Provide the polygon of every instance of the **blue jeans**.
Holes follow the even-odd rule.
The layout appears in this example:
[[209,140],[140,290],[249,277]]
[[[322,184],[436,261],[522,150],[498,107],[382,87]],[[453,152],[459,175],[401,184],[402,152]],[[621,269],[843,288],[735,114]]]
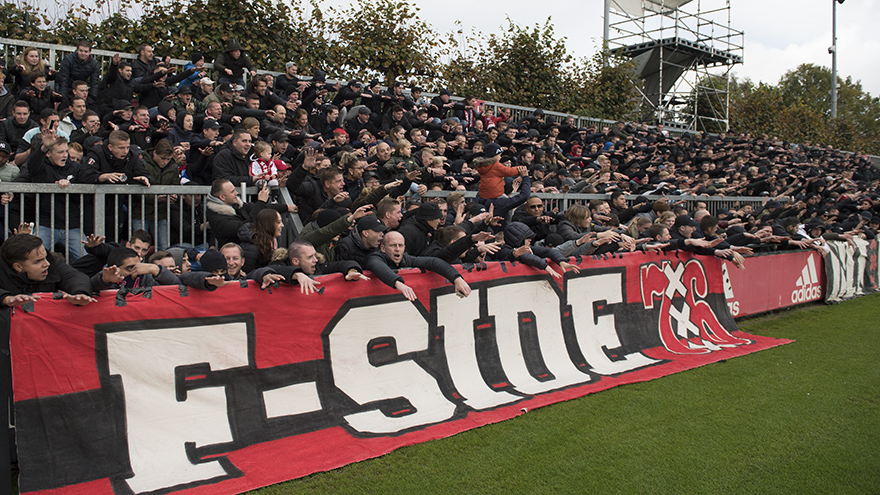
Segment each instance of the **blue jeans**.
[[54,229],[40,225],[36,235],[43,241],[43,245],[49,253],[53,250],[55,244],[61,244],[66,246],[69,256],[69,261],[73,262],[81,256],[82,249],[81,236],[81,231],[79,228],[66,230],[62,229]]
[[154,244],[157,251],[163,250],[169,247],[168,234],[167,230],[168,226],[168,220],[159,220],[154,230],[154,221],[144,221],[140,219],[132,219],[132,231],[143,229],[150,233],[153,237]]

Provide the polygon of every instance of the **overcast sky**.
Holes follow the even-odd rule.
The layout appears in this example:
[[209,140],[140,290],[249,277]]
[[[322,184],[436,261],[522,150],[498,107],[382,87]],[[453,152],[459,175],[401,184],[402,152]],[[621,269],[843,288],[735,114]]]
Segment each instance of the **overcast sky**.
[[[831,57],[828,51],[832,37],[832,0],[731,0],[731,27],[745,32],[744,64],[735,67],[733,74],[775,84],[784,73],[803,63],[813,63],[831,68]],[[558,36],[567,38],[566,44],[570,52],[580,56],[592,56],[600,43],[603,27],[603,0],[559,1],[522,0],[415,0],[421,18],[429,22],[440,33],[452,32],[458,19],[465,29],[472,27],[483,33],[500,32],[508,17],[518,25],[528,26],[544,22],[549,15]],[[880,96],[880,0],[851,0],[837,7],[838,75],[844,77],[849,76],[862,82],[863,88],[874,96]],[[701,6],[704,10],[726,5],[725,0],[702,0]],[[683,7],[684,11],[695,12],[697,0]],[[336,1],[336,5],[349,3]]]
[[[784,73],[803,63],[813,63],[831,68],[831,57],[828,52],[832,36],[832,0],[731,0],[731,28],[745,32],[744,64],[735,67],[733,72],[738,76],[775,84]],[[507,17],[520,26],[531,26],[545,21],[549,16],[558,36],[567,38],[566,44],[570,52],[578,56],[590,56],[595,53],[602,37],[603,23],[603,0],[546,1],[532,0],[409,0],[420,8],[419,17],[432,25],[436,31],[444,36],[455,29],[457,20],[467,32],[472,28],[485,34],[499,32],[507,26]],[[880,0],[850,0],[838,7],[838,74],[842,77],[850,76],[862,83],[864,89],[876,97],[880,95]],[[700,0],[703,11],[725,6],[725,0]],[[36,4],[54,11],[56,3],[65,4],[72,0],[34,0]],[[322,0],[322,7],[331,5],[347,7],[352,0]],[[683,6],[686,12],[696,11],[697,0]]]

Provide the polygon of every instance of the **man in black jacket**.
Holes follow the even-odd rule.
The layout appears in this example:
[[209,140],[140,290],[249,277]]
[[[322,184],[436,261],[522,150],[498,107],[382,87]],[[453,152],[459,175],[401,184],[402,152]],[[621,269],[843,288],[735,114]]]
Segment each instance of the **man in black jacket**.
[[378,248],[384,236],[387,227],[375,217],[377,216],[371,214],[363,217],[357,223],[354,230],[347,236],[341,239],[335,247],[337,260],[351,260],[356,262],[363,267],[366,263],[367,257]]
[[13,117],[5,119],[0,125],[0,142],[8,143],[13,154],[10,158],[13,158],[18,149],[23,136],[30,130],[40,125],[30,118],[31,114],[30,109],[26,101],[18,101],[13,105]]
[[[110,133],[103,145],[95,145],[84,155],[84,161],[80,174],[81,183],[106,184],[137,184],[149,187],[152,180],[141,157],[131,150],[129,135],[123,131],[117,130]],[[127,216],[123,212],[127,209],[129,195],[121,194],[114,197],[108,197],[105,227],[106,235],[114,241],[118,239],[121,232],[127,232]],[[83,217],[88,218],[93,217],[93,212],[85,211]],[[83,209],[91,209],[93,205],[87,204]],[[121,218],[117,218],[118,211]],[[115,207],[113,201],[117,202]]]
[[226,179],[237,185],[243,182],[250,186],[254,186],[254,178],[248,174],[249,165],[248,154],[251,148],[251,144],[252,137],[245,129],[236,129],[231,140],[231,146],[224,149],[217,153],[213,160],[212,175],[214,181],[221,179]]
[[85,155],[82,174],[82,183],[117,184],[139,184],[149,187],[151,179],[142,159],[130,150],[130,136],[125,131],[112,131],[104,145],[94,147]]
[[89,87],[89,93],[93,98],[97,98],[100,78],[100,64],[96,58],[91,55],[91,42],[82,39],[77,45],[76,51],[67,55],[62,60],[60,68],[55,83],[57,92],[66,97],[71,91],[73,81],[84,81],[88,83]]
[[405,215],[398,230],[404,237],[406,241],[407,253],[414,256],[420,256],[432,241],[434,233],[445,217],[445,213],[441,211],[437,203],[423,203],[416,209],[414,214]]
[[132,80],[132,66],[126,62],[120,60],[120,56],[116,53],[102,82],[102,87],[99,103],[102,114],[111,113],[121,101],[130,104],[134,92],[141,92],[151,89],[155,83],[160,84],[157,80],[165,74],[161,71],[148,73],[143,79],[138,82]]
[[225,83],[245,85],[244,76],[245,68],[251,77],[256,75],[255,67],[244,52],[244,49],[236,39],[230,39],[224,52],[217,56],[214,62],[214,67],[219,75],[219,83]]
[[443,276],[455,286],[456,293],[463,297],[467,297],[472,291],[459,272],[448,263],[438,258],[428,257],[412,256],[406,253],[405,239],[400,233],[391,231],[384,237],[379,251],[375,251],[367,257],[366,268],[370,271],[385,284],[401,292],[408,300],[413,301],[417,298],[414,290],[404,283],[404,279],[395,271],[404,268],[421,268],[435,272]]
[[40,296],[31,296],[36,292],[63,292],[63,298],[80,307],[96,300],[89,296],[91,291],[88,276],[72,268],[64,262],[48,255],[41,238],[27,234],[17,234],[8,238],[3,244],[0,252],[3,262],[0,266],[0,300],[5,308],[17,306],[38,300]]

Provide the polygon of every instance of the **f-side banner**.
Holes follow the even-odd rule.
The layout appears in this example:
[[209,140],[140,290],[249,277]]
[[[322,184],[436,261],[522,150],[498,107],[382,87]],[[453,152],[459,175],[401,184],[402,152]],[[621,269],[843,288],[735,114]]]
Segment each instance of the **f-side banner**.
[[44,296],[29,313],[19,308],[10,320],[21,491],[25,493],[80,494],[233,494],[388,453],[394,449],[512,418],[523,408],[531,409],[624,384],[648,380],[789,342],[739,332],[726,304],[719,260],[681,253],[670,255],[635,254],[580,262],[581,272],[558,279],[520,263],[493,263],[459,268],[474,292],[460,299],[447,281],[432,273],[402,269],[401,274],[419,297],[414,303],[376,280],[349,282],[336,275],[322,277],[323,294],[304,295],[288,284],[269,291],[237,284],[209,292],[163,287],[117,299],[111,291],[84,308]]

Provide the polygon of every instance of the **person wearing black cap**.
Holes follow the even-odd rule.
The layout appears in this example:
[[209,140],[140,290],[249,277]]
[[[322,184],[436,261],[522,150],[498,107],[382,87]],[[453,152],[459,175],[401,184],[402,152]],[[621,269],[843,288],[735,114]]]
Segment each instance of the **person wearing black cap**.
[[455,105],[451,98],[452,93],[447,89],[442,89],[438,95],[432,99],[428,107],[428,114],[429,118],[437,119],[444,122]]
[[190,142],[190,149],[187,153],[186,168],[183,174],[187,180],[195,184],[208,185],[212,183],[213,165],[214,158],[219,151],[226,147],[226,143],[220,137],[221,124],[213,118],[206,118],[202,121],[201,134],[193,135]]
[[515,167],[507,167],[500,162],[502,151],[501,146],[495,143],[491,143],[486,146],[482,157],[474,158],[474,167],[480,175],[480,180],[478,188],[478,197],[484,200],[491,200],[502,197],[504,190],[504,178],[518,176],[523,177],[527,177],[527,170],[525,166]]
[[216,102],[222,105],[225,104],[226,108],[222,111],[225,113],[231,111],[232,102],[235,96],[232,85],[227,82],[220,82],[216,87],[212,93],[206,96],[203,100],[203,102],[208,103]]
[[339,107],[341,114],[341,118],[345,121],[345,116],[350,109],[357,103],[361,96],[361,82],[355,79],[351,79],[346,86],[341,87],[333,99],[331,103]]
[[193,97],[193,90],[191,86],[180,86],[176,94],[176,98],[172,102],[176,111],[179,113],[184,112],[195,114],[204,112],[206,109],[208,104],[202,101],[196,100]]
[[[185,70],[173,75],[174,71],[171,67],[161,64],[154,69],[156,78],[152,80],[158,84],[149,84],[149,88],[142,89],[138,92],[139,98],[139,104],[152,108],[158,106],[159,102],[165,101],[172,93],[171,89],[175,88],[177,83],[194,74],[198,71],[195,67]],[[191,97],[191,87],[190,89],[190,99]]]
[[204,67],[205,62],[205,58],[204,54],[198,51],[194,51],[191,55],[191,61],[184,66],[184,71],[193,68],[196,70],[192,74],[179,83],[180,88],[187,86],[197,86],[198,82],[203,78],[205,78],[206,74]]
[[397,232],[391,231],[383,239],[379,250],[371,253],[368,257],[365,267],[385,284],[399,291],[410,301],[415,301],[417,297],[413,289],[405,284],[403,278],[395,271],[406,268],[420,268],[432,271],[444,277],[454,285],[456,292],[462,297],[467,297],[472,291],[460,273],[448,263],[438,258],[427,256],[415,256],[408,253],[404,236]]
[[384,104],[382,112],[384,114],[388,114],[395,105],[399,105],[406,111],[410,111],[413,109],[414,105],[413,101],[403,93],[404,85],[402,81],[396,81],[382,94],[382,99]]
[[[361,131],[365,130],[369,131],[371,135],[375,136],[379,134],[379,130],[371,119],[372,115],[370,110],[367,106],[361,105],[353,108],[349,116],[354,118],[348,118],[345,129],[349,136],[349,141],[353,142],[357,141]],[[351,113],[354,113],[353,117]],[[355,108],[357,109],[355,113]]]
[[[180,285],[181,280],[164,266],[142,262],[140,257],[133,249],[126,247],[119,247],[112,250],[107,258],[107,263],[101,271],[93,276],[90,281],[92,290],[96,291],[125,288],[131,289],[152,287],[158,285]],[[225,270],[226,264],[225,259],[220,255]]]
[[431,242],[434,233],[439,226],[445,215],[436,203],[431,202],[421,204],[418,208],[404,215],[404,217],[398,230],[405,237],[407,253],[416,256],[421,255]]
[[354,230],[347,236],[341,239],[335,248],[337,260],[350,260],[355,261],[362,267],[366,265],[367,256],[378,248],[387,228],[375,215],[370,214],[363,217],[356,222]]
[[20,174],[20,170],[19,167],[9,160],[12,152],[12,148],[7,142],[0,141],[0,182],[11,182],[18,178]]

